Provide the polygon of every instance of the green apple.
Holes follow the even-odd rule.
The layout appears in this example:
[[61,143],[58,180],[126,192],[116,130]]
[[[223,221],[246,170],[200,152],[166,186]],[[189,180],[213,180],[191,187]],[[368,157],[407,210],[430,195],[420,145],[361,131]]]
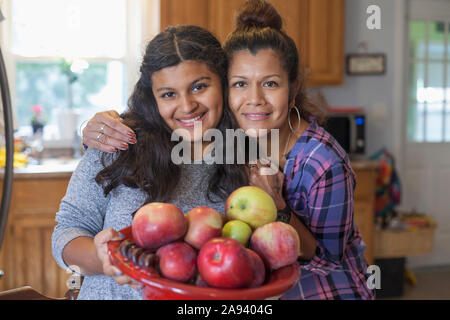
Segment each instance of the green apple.
[[277,209],[274,201],[270,195],[261,188],[254,186],[244,186],[233,191],[227,199],[225,209],[227,220],[240,220],[247,223],[253,230],[261,226],[275,221],[277,216]]
[[240,220],[232,220],[227,222],[224,226],[222,230],[222,236],[227,238],[231,238],[236,240],[240,242],[242,245],[246,247],[249,241],[252,231],[251,227],[246,223]]

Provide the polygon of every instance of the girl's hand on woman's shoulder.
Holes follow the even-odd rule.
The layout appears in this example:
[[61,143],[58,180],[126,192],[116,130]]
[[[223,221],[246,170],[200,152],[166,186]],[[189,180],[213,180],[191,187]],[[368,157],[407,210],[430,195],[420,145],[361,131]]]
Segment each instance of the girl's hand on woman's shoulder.
[[142,285],[126,275],[123,275],[120,270],[111,264],[108,254],[107,243],[112,240],[120,240],[121,238],[119,232],[111,228],[108,228],[98,233],[94,238],[94,242],[96,249],[97,255],[102,263],[103,269],[103,274],[107,276],[112,276],[116,282],[120,285],[127,284],[134,289],[138,289],[142,287]]
[[282,194],[282,190],[284,178],[284,174],[276,167],[272,164],[263,165],[258,159],[257,164],[251,165],[248,166],[247,172],[249,179],[249,183],[250,185],[259,187],[266,191],[273,199],[276,205],[278,210],[282,210],[286,207],[286,203],[284,199]]
[[101,150],[108,153],[116,152],[118,149],[123,150],[128,150],[128,144],[132,144],[136,143],[136,136],[132,129],[122,123],[119,115],[115,110],[105,111],[96,113],[93,118],[90,119],[82,132],[83,142],[87,147]]

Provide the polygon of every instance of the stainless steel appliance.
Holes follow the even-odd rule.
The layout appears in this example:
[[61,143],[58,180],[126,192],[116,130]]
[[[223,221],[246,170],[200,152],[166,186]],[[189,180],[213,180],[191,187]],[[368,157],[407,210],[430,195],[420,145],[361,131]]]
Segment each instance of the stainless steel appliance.
[[325,127],[327,131],[333,135],[333,136],[347,153],[348,153],[351,159],[359,159],[365,157],[366,145],[366,117],[363,108],[359,107],[328,107],[328,120]]

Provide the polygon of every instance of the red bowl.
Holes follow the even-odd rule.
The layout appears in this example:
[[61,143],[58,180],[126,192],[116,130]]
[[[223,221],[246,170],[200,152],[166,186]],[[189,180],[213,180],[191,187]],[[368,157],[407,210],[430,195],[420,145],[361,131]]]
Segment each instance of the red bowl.
[[284,293],[290,289],[298,282],[301,272],[297,263],[292,264],[281,268],[271,273],[269,281],[262,286],[255,288],[233,289],[222,289],[196,286],[169,280],[162,277],[155,273],[145,271],[137,267],[130,261],[124,261],[123,257],[117,250],[123,240],[129,240],[134,241],[131,232],[131,226],[118,231],[125,237],[121,240],[108,242],[108,252],[112,264],[118,268],[122,273],[143,284],[143,299],[152,300],[249,300],[272,299],[278,298]]

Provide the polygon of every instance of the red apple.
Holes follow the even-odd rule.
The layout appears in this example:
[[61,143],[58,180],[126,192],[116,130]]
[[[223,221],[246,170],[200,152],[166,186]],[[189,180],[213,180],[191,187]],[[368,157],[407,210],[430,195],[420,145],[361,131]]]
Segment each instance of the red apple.
[[183,237],[187,228],[187,223],[183,213],[176,205],[168,203],[162,203],[154,202],[142,206],[136,213],[132,222],[132,234],[134,239],[138,246],[148,249],[154,249],[179,239]]
[[197,256],[194,249],[186,243],[182,242],[175,242],[163,246],[158,249],[156,253],[159,259],[159,268],[163,277],[173,280],[183,282],[187,282],[195,275],[196,269],[196,260]]
[[195,248],[199,249],[209,240],[213,238],[221,236],[223,223],[224,218],[222,214],[211,208],[207,207],[198,207],[189,211],[185,216],[188,224],[187,232],[184,238],[184,240]]
[[248,287],[253,280],[253,273],[252,262],[252,258],[245,248],[236,240],[229,238],[214,238],[205,243],[198,253],[197,264],[202,279],[211,287],[224,288],[235,288]]
[[262,285],[264,283],[266,274],[266,268],[264,263],[260,256],[254,251],[250,249],[246,248],[252,258],[252,264],[254,272],[254,275],[253,280],[249,286],[251,288],[258,287]]
[[253,233],[250,242],[250,247],[259,254],[259,255],[270,269],[274,270],[293,263],[297,260],[300,250],[300,240],[297,231],[289,224],[281,222],[272,222],[256,229]]
[[245,222],[252,227],[253,230],[265,224],[275,221],[277,216],[277,209],[273,199],[268,193],[261,188],[254,186],[245,186],[240,188],[239,188],[232,192],[227,199],[225,209],[226,217],[230,220],[240,220]]

